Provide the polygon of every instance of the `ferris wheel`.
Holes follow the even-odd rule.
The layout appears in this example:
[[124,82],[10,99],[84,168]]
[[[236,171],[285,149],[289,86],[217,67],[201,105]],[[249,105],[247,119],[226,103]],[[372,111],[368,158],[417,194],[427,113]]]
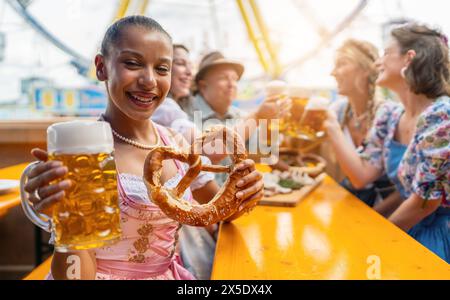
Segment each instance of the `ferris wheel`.
[[[276,78],[281,77],[291,70],[297,68],[307,61],[313,58],[342,31],[348,27],[364,9],[370,0],[360,0],[352,10],[335,26],[331,29],[327,28],[316,19],[307,1],[297,0],[292,0],[299,12],[312,26],[317,32],[320,37],[319,42],[309,51],[301,56],[287,63],[280,62],[278,51],[273,45],[272,39],[267,24],[262,15],[259,8],[258,1],[252,0],[236,0],[237,7],[249,39],[255,52],[263,72],[260,77],[267,77]],[[66,54],[70,59],[70,64],[77,69],[78,73],[86,77],[93,79],[93,69],[89,59],[80,54],[77,50],[70,47],[61,39],[57,37],[53,34],[39,21],[37,17],[32,15],[28,8],[34,1],[32,0],[6,0],[18,15],[25,20],[28,25],[50,43]],[[138,14],[145,15],[150,5],[150,0],[118,0],[116,4],[115,12],[111,22],[128,15]],[[218,20],[214,16],[216,9],[216,1],[209,0],[208,4],[214,21],[214,34],[218,35],[219,27]],[[3,41],[0,35],[0,46]]]

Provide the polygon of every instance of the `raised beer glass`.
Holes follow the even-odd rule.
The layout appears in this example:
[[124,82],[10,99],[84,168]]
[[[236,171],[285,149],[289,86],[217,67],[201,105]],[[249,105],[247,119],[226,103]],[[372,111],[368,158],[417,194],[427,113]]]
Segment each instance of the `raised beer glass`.
[[288,95],[291,100],[291,107],[289,115],[287,116],[280,122],[284,124],[283,127],[283,133],[289,136],[294,137],[298,137],[300,126],[299,128],[300,121],[304,113],[305,109],[310,97],[310,91],[298,85],[290,85],[288,89]]
[[[266,87],[266,96],[268,97],[277,96],[278,98],[277,103],[279,106],[283,105],[286,100],[287,100],[288,86],[284,81],[279,80],[275,80],[268,83]],[[267,128],[267,143],[269,146],[278,143],[271,140],[271,132],[274,130],[283,131],[285,125],[282,120],[277,120],[279,121],[275,123],[269,122]]]
[[326,99],[321,97],[312,97],[308,102],[306,106],[302,117],[299,124],[299,138],[306,140],[313,141],[322,138],[325,134],[325,130],[323,124],[327,117],[327,110],[330,102]]
[[116,168],[113,153],[113,139],[110,125],[106,122],[90,121],[73,121],[54,124],[47,129],[47,148],[50,160],[59,160],[68,168],[68,173],[63,179],[71,179],[72,187],[65,191],[65,198],[52,206],[52,216],[50,217],[36,212],[28,199],[28,195],[23,188],[28,178],[28,174],[35,162],[26,168],[21,179],[21,190],[22,206],[28,218],[38,226],[52,233],[56,250],[63,252],[69,250],[80,250],[101,247],[118,241],[121,237],[120,214],[118,198]]

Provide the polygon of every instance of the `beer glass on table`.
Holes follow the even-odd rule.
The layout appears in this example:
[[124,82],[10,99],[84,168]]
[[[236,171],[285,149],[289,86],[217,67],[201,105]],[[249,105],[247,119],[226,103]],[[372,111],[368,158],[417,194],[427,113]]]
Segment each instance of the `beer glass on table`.
[[71,121],[51,125],[47,130],[47,147],[49,159],[61,161],[68,169],[68,173],[63,179],[71,179],[72,187],[65,191],[65,198],[52,206],[52,216],[47,216],[36,212],[28,199],[28,194],[24,189],[30,169],[39,162],[33,163],[26,168],[21,179],[21,191],[22,205],[25,213],[30,220],[38,226],[53,233],[56,250],[63,252],[70,250],[78,250],[96,248],[117,242],[121,238],[120,215],[118,200],[116,169],[113,153],[113,138],[110,125],[106,122],[90,121]]

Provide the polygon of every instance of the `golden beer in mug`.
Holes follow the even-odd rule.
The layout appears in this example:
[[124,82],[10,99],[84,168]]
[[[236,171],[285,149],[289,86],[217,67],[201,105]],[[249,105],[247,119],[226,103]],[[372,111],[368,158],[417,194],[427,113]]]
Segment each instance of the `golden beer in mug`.
[[291,100],[291,109],[289,115],[282,119],[283,126],[283,132],[288,135],[292,137],[297,137],[299,133],[300,125],[299,127],[300,121],[303,115],[310,96],[310,92],[306,89],[300,86],[296,85],[290,85],[288,91],[288,95]]
[[[51,220],[43,223],[43,216],[35,212],[28,202],[26,197],[22,196],[22,203],[27,216],[37,225],[47,230],[50,229],[54,235],[55,248],[60,251],[89,249],[96,248],[118,241],[121,237],[120,218],[120,211],[118,203],[117,180],[116,168],[113,153],[113,139],[111,129],[108,123],[92,121],[71,121],[73,122],[58,123],[49,127],[47,131],[47,139],[49,159],[61,161],[69,170],[63,180],[68,179],[72,180],[72,187],[65,191],[65,198],[53,206]],[[22,184],[24,184],[27,173],[27,169],[23,174]]]
[[325,132],[323,124],[327,117],[327,110],[330,102],[326,99],[321,97],[316,97],[309,100],[299,124],[299,137],[303,139],[312,141],[321,138],[325,135]]
[[[279,80],[275,80],[270,82],[269,82],[267,86],[266,87],[266,96],[268,97],[279,96],[278,105],[282,105],[283,101],[287,99],[288,89],[288,85],[283,81]],[[271,132],[272,130],[276,130],[283,131],[284,129],[285,124],[284,124],[283,120],[279,120],[277,128],[273,128],[272,122],[268,122],[267,133],[267,144],[269,147],[272,143],[271,138]]]
[[273,80],[268,83],[266,87],[266,96],[268,97],[275,96],[286,97],[288,93],[288,86],[286,82],[279,80]]

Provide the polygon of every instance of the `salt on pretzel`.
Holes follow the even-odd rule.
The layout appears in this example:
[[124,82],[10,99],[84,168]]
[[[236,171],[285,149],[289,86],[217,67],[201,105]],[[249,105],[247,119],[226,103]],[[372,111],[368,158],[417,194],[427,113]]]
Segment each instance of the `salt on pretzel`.
[[[194,226],[207,226],[228,219],[234,219],[242,213],[238,210],[243,200],[235,197],[237,190],[236,184],[240,179],[249,173],[249,170],[236,170],[235,165],[247,158],[243,141],[236,132],[223,126],[215,127],[194,141],[189,151],[180,151],[170,147],[157,147],[150,151],[146,158],[144,166],[144,180],[151,200],[169,217],[183,224]],[[212,200],[205,204],[199,205],[194,204],[187,201],[182,198],[185,191],[201,171],[217,172],[215,173],[225,172],[229,173],[229,177]],[[225,146],[233,161],[231,166],[203,165],[199,155],[204,144],[216,140],[226,141]],[[163,186],[160,179],[162,171],[162,162],[169,159],[174,159],[189,164],[189,168],[185,175],[174,189],[169,189]]]

